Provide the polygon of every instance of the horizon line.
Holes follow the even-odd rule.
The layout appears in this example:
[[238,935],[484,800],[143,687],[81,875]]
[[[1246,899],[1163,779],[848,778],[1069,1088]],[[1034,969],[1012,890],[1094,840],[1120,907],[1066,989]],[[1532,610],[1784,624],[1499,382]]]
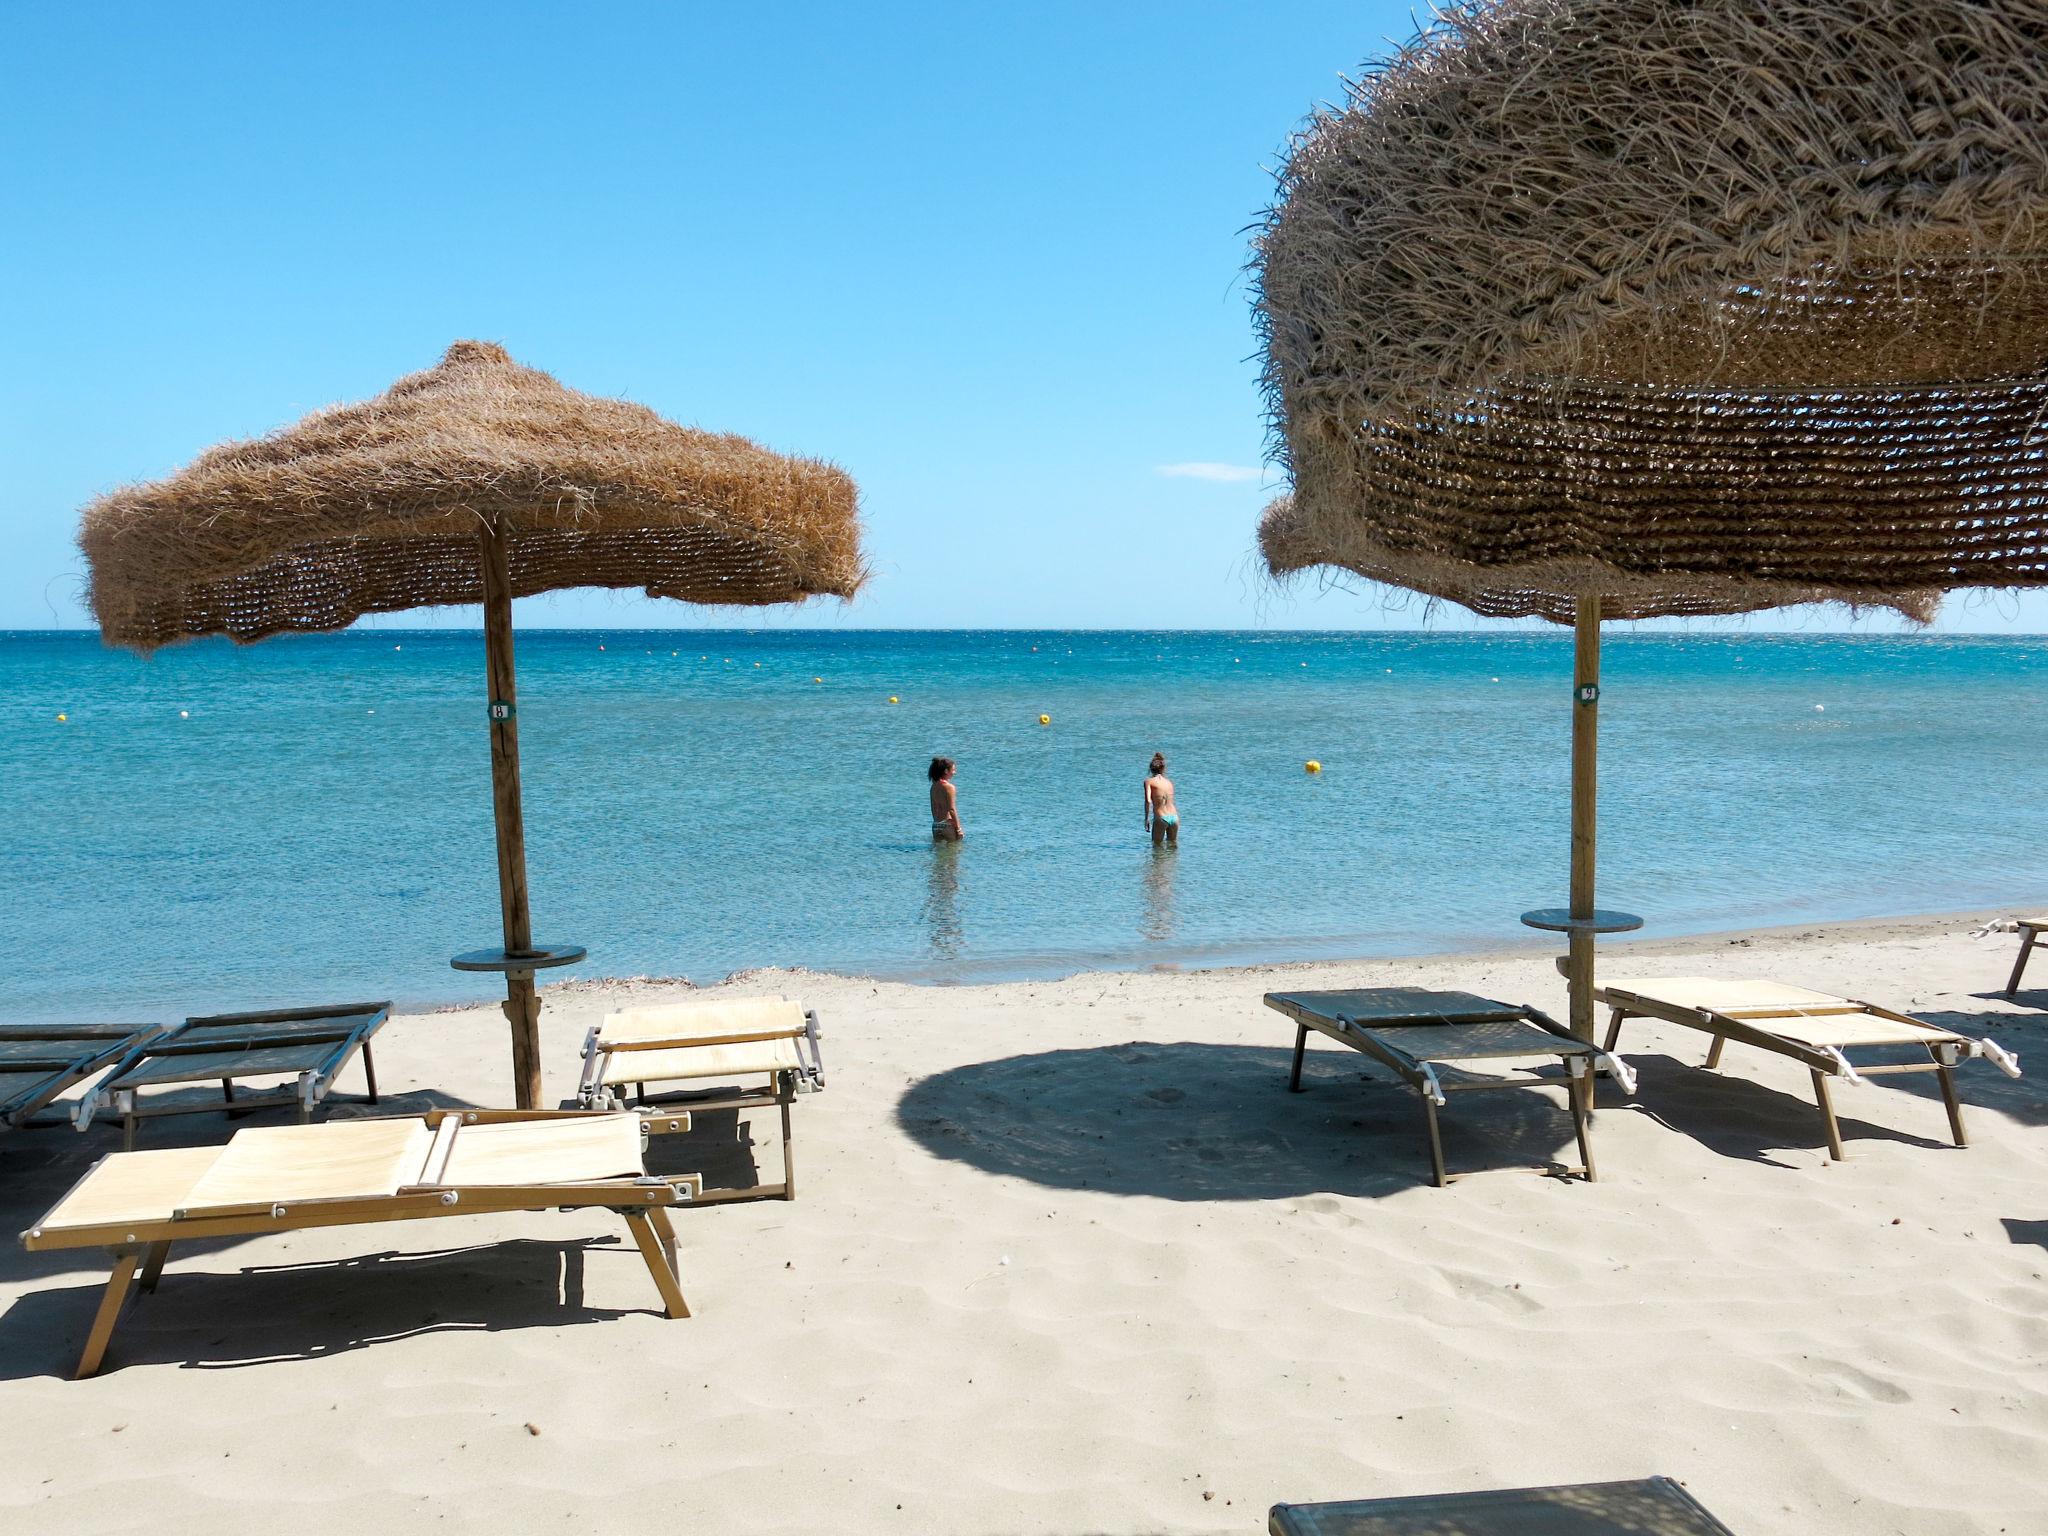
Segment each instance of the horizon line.
[[[1534,635],[1570,636],[1571,627],[1532,617],[1512,620],[1486,620],[1483,626],[1450,628],[1323,627],[1251,628],[1221,626],[867,625],[823,626],[617,626],[518,624],[516,634],[668,635],[711,634],[791,635],[876,634],[1151,634],[1261,636],[1376,635],[1427,638]],[[1695,629],[1617,629],[1615,625],[1672,622],[1671,620],[1606,620],[1602,629],[1607,638],[1821,638],[1907,640],[2000,640],[2048,638],[2048,631],[1943,631],[1930,628],[1908,630],[1707,628]],[[282,631],[245,643],[222,634],[188,636],[168,643],[160,650],[211,639],[247,646],[278,639],[307,639],[388,634],[482,636],[484,626],[479,625],[352,626],[331,630]],[[27,636],[103,637],[99,626],[0,627],[0,638]]]

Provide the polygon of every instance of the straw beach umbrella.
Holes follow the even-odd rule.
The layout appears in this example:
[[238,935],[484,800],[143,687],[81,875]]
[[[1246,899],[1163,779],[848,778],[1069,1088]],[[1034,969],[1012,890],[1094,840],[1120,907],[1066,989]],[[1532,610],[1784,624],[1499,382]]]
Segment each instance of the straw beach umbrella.
[[1929,619],[1946,590],[2048,585],[2048,11],[2036,0],[1787,0],[1767,6],[1647,0],[1500,0],[1450,9],[1296,136],[1255,254],[1267,400],[1293,491],[1267,509],[1259,538],[1273,573],[1331,567],[1501,616],[1536,616],[1576,628],[1570,906],[1524,920],[1569,932],[1573,1029],[1591,1037],[1593,934],[1637,923],[1594,907],[1595,758],[1600,620],[1734,613],[1796,603],[1837,602]]
[[480,602],[484,609],[492,774],[503,945],[456,957],[457,968],[505,973],[518,1105],[540,1102],[535,970],[583,958],[574,945],[536,946],[530,929],[520,788],[511,602],[514,597],[573,587],[643,588],[648,595],[709,604],[775,605],[824,594],[849,598],[863,581],[855,484],[841,469],[819,461],[775,454],[743,438],[681,427],[636,404],[584,395],[514,361],[493,343],[456,342],[437,367],[402,379],[372,401],[322,410],[264,439],[219,445],[167,480],[116,490],[85,509],[79,539],[90,566],[90,602],[106,641],[144,652],[190,637],[223,634],[246,643],[284,632],[338,630],[365,614]]

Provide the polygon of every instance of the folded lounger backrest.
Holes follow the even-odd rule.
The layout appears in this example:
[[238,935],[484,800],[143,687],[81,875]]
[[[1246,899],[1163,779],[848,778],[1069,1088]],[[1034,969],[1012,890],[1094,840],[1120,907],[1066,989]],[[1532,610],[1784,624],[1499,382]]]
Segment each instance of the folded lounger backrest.
[[[105,1079],[79,1101],[74,1122],[84,1130],[99,1113],[122,1116],[127,1146],[132,1146],[138,1119],[152,1116],[210,1110],[216,1105],[181,1097],[144,1099],[142,1090],[217,1082],[222,1085],[222,1102],[243,1110],[272,1105],[294,1105],[303,1121],[330,1092],[336,1077],[358,1052],[362,1053],[369,1103],[377,1103],[372,1038],[390,1018],[389,1001],[193,1017],[176,1027],[129,1050]],[[236,1097],[232,1084],[239,1079],[285,1077],[293,1081]]]
[[798,1003],[782,997],[690,1001],[622,1010],[607,1015],[586,1043],[583,1094],[587,1102],[609,1088],[635,1084],[709,1080],[788,1073],[803,1087],[823,1082],[817,1049],[816,1018]]
[[0,1025],[0,1126],[20,1126],[70,1088],[80,1084],[128,1052],[163,1033],[163,1026],[152,1024],[90,1023],[69,1025]]
[[[799,1090],[823,1087],[817,1015],[799,1003],[780,997],[702,999],[621,1010],[610,1014],[586,1036],[578,1101],[595,1109],[621,1106],[636,1092],[640,1103],[660,1111],[664,1104],[687,1104],[702,1110],[749,1110],[773,1105],[779,1111],[783,1177],[778,1183],[719,1184],[707,1199],[795,1198],[790,1101]],[[667,1085],[667,1092],[648,1098],[648,1085]]]

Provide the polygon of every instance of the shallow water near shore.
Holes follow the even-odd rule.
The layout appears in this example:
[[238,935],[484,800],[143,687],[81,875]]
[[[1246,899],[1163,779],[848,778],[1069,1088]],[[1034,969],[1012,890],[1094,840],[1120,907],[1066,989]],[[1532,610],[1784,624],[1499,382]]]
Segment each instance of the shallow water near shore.
[[[685,975],[704,982],[767,964],[950,982],[1129,967],[1421,952],[1518,942],[1522,909],[1561,903],[1566,885],[1570,639],[1560,633],[527,632],[517,641],[535,937],[589,946],[582,975]],[[448,956],[498,938],[480,634],[380,629],[243,647],[205,641],[141,661],[82,634],[0,635],[1,1017],[157,1016],[290,999],[374,996],[424,1003],[487,996],[491,981],[449,971]],[[1602,707],[1601,897],[1661,934],[2016,903],[2048,890],[2048,814],[2035,780],[2048,751],[2048,640],[2034,638],[1615,634],[1608,639]],[[1143,834],[1140,784],[1154,749],[1169,756],[1185,820],[1180,850],[1156,853]],[[936,849],[926,840],[925,761],[956,756],[966,844]]]

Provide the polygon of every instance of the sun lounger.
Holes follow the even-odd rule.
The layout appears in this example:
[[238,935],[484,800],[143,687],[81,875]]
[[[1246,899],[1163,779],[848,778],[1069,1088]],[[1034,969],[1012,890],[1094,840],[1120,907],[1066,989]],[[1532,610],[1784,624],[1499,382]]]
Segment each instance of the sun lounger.
[[172,1243],[205,1238],[270,1234],[315,1227],[555,1208],[606,1208],[622,1214],[661,1294],[668,1317],[688,1317],[676,1267],[674,1232],[665,1208],[691,1199],[696,1181],[648,1178],[642,1158],[644,1129],[638,1116],[581,1112],[442,1110],[420,1118],[379,1118],[244,1129],[223,1145],[105,1155],[21,1240],[30,1251],[105,1246],[114,1256],[114,1268],[77,1367],[78,1378],[96,1373],[120,1310],[134,1284],[153,1291]]
[[0,1127],[20,1128],[67,1091],[91,1078],[120,1057],[162,1034],[162,1026],[150,1024],[89,1023],[72,1025],[0,1025]]
[[2003,994],[2010,999],[2017,991],[2031,954],[2043,931],[2048,933],[2048,917],[2021,917],[2013,921],[2020,937],[2020,947]]
[[[612,1012],[586,1036],[579,1102],[590,1108],[622,1107],[631,1101],[657,1111],[671,1104],[701,1111],[776,1107],[781,1117],[783,1181],[735,1190],[709,1189],[705,1201],[795,1196],[791,1140],[791,1105],[797,1091],[823,1088],[817,1015],[792,1001],[778,997],[695,1001]],[[650,1098],[648,1085],[675,1085]]]
[[[1597,1178],[1587,1134],[1593,1071],[1607,1055],[1534,1008],[1503,1003],[1464,993],[1405,988],[1267,994],[1264,1003],[1296,1021],[1297,1029],[1289,1087],[1299,1092],[1307,1036],[1312,1029],[1382,1063],[1415,1089],[1423,1105],[1435,1183],[1440,1187],[1458,1177],[1445,1172],[1437,1114],[1448,1093],[1515,1087],[1565,1086],[1582,1162],[1564,1171]],[[1525,1075],[1476,1075],[1465,1068],[1470,1062],[1499,1067],[1532,1057],[1549,1057],[1562,1063],[1567,1075],[1562,1081]],[[1632,1090],[1632,1077],[1626,1068],[1610,1061],[1624,1087]]]
[[1662,1476],[1637,1480],[1540,1488],[1496,1490],[1272,1507],[1269,1523],[1270,1536],[1625,1536],[1732,1536],[1731,1532],[1673,1480]]
[[[192,1017],[172,1030],[131,1046],[105,1078],[79,1101],[73,1119],[81,1131],[100,1113],[120,1116],[124,1123],[124,1148],[133,1149],[139,1119],[160,1115],[209,1111],[217,1106],[189,1100],[151,1101],[141,1090],[218,1081],[223,1091],[223,1107],[236,1113],[274,1105],[295,1105],[302,1124],[329,1092],[337,1075],[359,1051],[362,1055],[369,1103],[378,1102],[370,1041],[389,1018],[388,1001],[311,1008]],[[234,1084],[238,1078],[282,1078],[293,1080],[237,1097]]]
[[[1729,1039],[1794,1059],[1809,1068],[1832,1159],[1845,1157],[1830,1091],[1830,1079],[1840,1078],[1854,1084],[1871,1075],[1935,1072],[1956,1146],[1968,1145],[1952,1072],[1962,1059],[1982,1055],[2013,1076],[2019,1075],[2016,1058],[1989,1039],[1975,1039],[1875,1005],[1772,982],[1682,977],[1607,982],[1596,987],[1595,1000],[1612,1011],[1605,1047],[1615,1049],[1623,1022],[1634,1017],[1652,1017],[1703,1031],[1714,1037],[1704,1066],[1716,1069]],[[1923,1048],[1928,1061],[1853,1065],[1847,1051],[1875,1047]]]

